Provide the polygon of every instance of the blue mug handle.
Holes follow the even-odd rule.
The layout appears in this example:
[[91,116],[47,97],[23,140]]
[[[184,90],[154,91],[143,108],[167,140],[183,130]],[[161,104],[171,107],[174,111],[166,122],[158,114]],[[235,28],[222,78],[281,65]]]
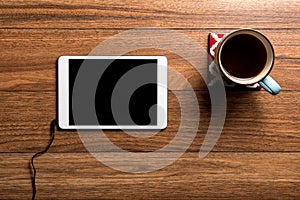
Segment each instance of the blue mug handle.
[[280,92],[281,88],[277,82],[268,75],[268,76],[264,78],[264,79],[259,82],[259,85],[263,87],[265,90],[274,95],[278,94]]

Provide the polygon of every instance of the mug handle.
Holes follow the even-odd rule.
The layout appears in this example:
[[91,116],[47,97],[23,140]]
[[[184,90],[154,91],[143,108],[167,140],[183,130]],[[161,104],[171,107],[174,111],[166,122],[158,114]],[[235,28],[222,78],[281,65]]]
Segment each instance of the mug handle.
[[268,75],[268,76],[264,78],[264,79],[259,82],[259,86],[260,84],[265,90],[274,95],[278,94],[280,92],[281,88],[277,82]]

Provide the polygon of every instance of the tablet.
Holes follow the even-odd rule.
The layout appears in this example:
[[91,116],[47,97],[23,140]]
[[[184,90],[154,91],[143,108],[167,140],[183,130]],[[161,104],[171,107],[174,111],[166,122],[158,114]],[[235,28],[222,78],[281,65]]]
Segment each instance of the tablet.
[[163,56],[61,56],[58,60],[58,115],[59,127],[63,129],[164,129],[167,125],[167,58]]

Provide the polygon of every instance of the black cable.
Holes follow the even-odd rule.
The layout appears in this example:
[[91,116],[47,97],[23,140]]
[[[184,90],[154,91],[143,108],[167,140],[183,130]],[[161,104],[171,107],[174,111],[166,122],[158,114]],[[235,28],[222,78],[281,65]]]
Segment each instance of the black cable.
[[55,134],[55,128],[57,124],[57,122],[58,121],[54,120],[50,123],[50,140],[47,146],[44,150],[37,153],[33,155],[30,161],[31,168],[33,169],[32,182],[32,200],[34,200],[36,195],[36,169],[34,165],[34,159],[39,156],[45,153],[49,150],[50,147],[53,142]]

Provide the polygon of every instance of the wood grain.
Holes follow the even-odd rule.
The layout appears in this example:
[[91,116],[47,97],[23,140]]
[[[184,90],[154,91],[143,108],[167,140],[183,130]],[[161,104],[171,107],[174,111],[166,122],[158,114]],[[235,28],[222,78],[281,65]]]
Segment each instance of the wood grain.
[[[213,151],[293,151],[297,152],[300,151],[300,137],[299,133],[300,127],[299,121],[300,113],[300,92],[282,92],[277,96],[272,96],[263,91],[249,91],[245,92],[235,91],[227,92],[227,114],[225,124],[220,138]],[[49,136],[49,122],[56,117],[56,96],[55,92],[1,92],[0,101],[0,118],[2,122],[0,128],[0,152],[35,152],[39,150],[47,144]],[[168,128],[154,136],[147,139],[137,138],[131,136],[120,131],[105,131],[107,137],[114,143],[124,149],[131,151],[152,151],[163,147],[169,143],[175,135],[178,130],[180,122],[180,109],[177,98],[173,93],[169,92],[168,105]],[[211,109],[210,100],[208,92],[198,92],[194,92],[197,96],[200,110],[200,120],[196,138],[189,149],[189,151],[198,151],[202,143],[210,122]],[[53,145],[52,152],[86,152],[86,151],[75,131],[63,131],[56,134],[56,138]],[[192,103],[190,96],[193,92],[183,91],[179,91],[175,93],[181,100],[183,104],[188,105]],[[190,112],[189,122],[185,128],[186,134],[190,134],[194,129],[188,126],[193,122],[197,123],[197,119],[192,116],[194,111],[192,106],[187,106],[185,111]],[[182,150],[179,145],[177,150]]]
[[92,0],[85,1],[81,0],[69,1],[30,0],[25,2],[20,0],[1,1],[1,23],[0,28],[100,28],[128,28],[145,27],[200,28],[235,28],[244,27],[263,28],[267,27],[278,28],[299,28],[300,21],[299,10],[300,4],[298,0],[283,1],[279,0],[274,0],[256,1],[246,0],[242,2],[236,1],[224,0],[216,2],[207,0],[203,1],[176,0],[152,1],[127,0],[121,1],[102,0],[100,2]]
[[[38,171],[37,178],[37,199],[103,199],[120,198],[133,199],[150,199],[154,198],[165,199],[209,198],[250,199],[256,198],[263,199],[296,199],[300,198],[299,190],[300,178],[300,153],[211,153],[204,159],[199,159],[197,153],[186,153],[181,158],[171,165],[163,169],[149,173],[137,174],[118,172],[103,165],[88,153],[49,153],[37,159],[36,166]],[[1,198],[8,199],[29,199],[31,190],[30,175],[28,167],[28,160],[32,154],[0,154],[1,165],[0,166],[0,183],[1,187],[0,194]],[[112,161],[121,165],[123,161],[113,160]],[[6,191],[15,191],[10,193]]]
[[[175,0],[155,0],[147,1],[131,0],[117,1],[71,0],[67,1],[55,0],[1,0],[0,5],[0,173],[0,199],[31,199],[31,179],[29,165],[29,160],[34,153],[41,150],[47,145],[49,137],[49,122],[56,117],[56,59],[62,55],[86,55],[99,43],[121,32],[134,28],[157,27],[151,29],[171,28],[184,34],[198,42],[206,52],[208,32],[227,32],[240,28],[255,28],[263,32],[274,45],[276,60],[271,76],[279,82],[283,90],[278,96],[272,96],[263,91],[227,91],[227,116],[222,134],[212,152],[204,159],[199,159],[198,152],[209,125],[211,113],[209,94],[201,76],[196,71],[186,60],[172,52],[154,49],[141,49],[127,53],[130,55],[167,55],[170,69],[177,71],[187,79],[195,91],[187,91],[187,87],[169,74],[169,115],[168,128],[152,137],[144,139],[133,137],[120,131],[105,131],[106,135],[112,142],[125,150],[138,153],[154,151],[168,144],[175,135],[179,125],[181,115],[178,100],[171,90],[184,99],[188,111],[192,109],[189,95],[195,92],[199,104],[201,115],[196,137],[187,152],[171,165],[155,172],[139,174],[123,173],[112,169],[97,161],[84,147],[77,133],[73,131],[57,131],[53,145],[48,153],[37,159],[37,199],[196,199],[300,199],[300,131],[300,93],[299,89],[300,81],[300,25],[300,0],[233,1],[229,0],[205,1]],[[164,41],[182,47],[182,42],[170,37]],[[201,67],[207,68],[206,56],[201,56]],[[183,149],[177,148],[170,152],[162,152],[170,155]],[[186,126],[185,133],[191,134],[192,129]],[[114,160],[115,163],[124,164],[119,160]],[[195,122],[196,118],[191,118],[190,123]],[[105,153],[111,154],[109,147]]]
[[[116,34],[122,32],[119,30],[0,30],[1,38],[0,61],[0,79],[1,81],[0,90],[56,90],[56,77],[55,75],[57,58],[62,55],[86,55],[101,42]],[[271,75],[280,83],[283,90],[297,90],[300,83],[298,78],[300,75],[300,59],[299,54],[300,48],[300,35],[297,30],[263,30],[264,33],[273,41],[276,55],[276,61]],[[185,90],[189,88],[186,85],[176,79],[171,71],[171,69],[176,71],[183,75],[195,90],[206,90],[206,85],[201,76],[188,61],[172,52],[155,49],[142,49],[130,52],[126,55],[164,55],[168,57],[170,70],[169,75],[169,89],[174,90]],[[181,32],[198,42],[203,48],[203,56],[199,57],[201,61],[198,67],[205,72],[207,67],[207,56],[205,52],[207,47],[207,37],[209,32],[226,32],[231,30],[220,30],[210,29],[208,30],[185,30]],[[181,42],[170,37],[166,43],[172,43],[176,46],[182,46]],[[114,49],[111,49],[109,55],[115,55]],[[134,35],[132,39],[134,43]]]

